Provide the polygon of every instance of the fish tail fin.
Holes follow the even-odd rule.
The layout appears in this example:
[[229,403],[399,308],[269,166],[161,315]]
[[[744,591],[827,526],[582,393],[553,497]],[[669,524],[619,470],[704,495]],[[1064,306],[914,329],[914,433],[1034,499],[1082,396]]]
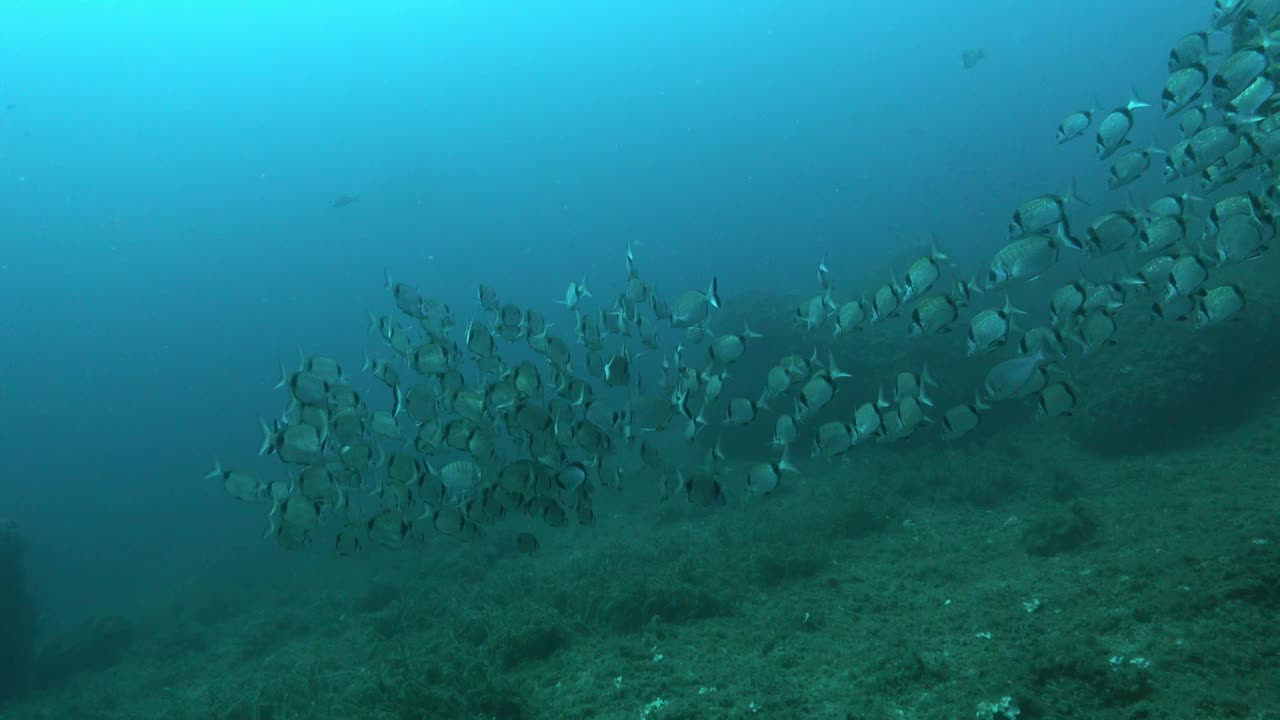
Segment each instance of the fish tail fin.
[[713,276],[713,278],[707,292],[707,296],[711,306],[719,309],[721,306],[721,301],[718,290],[718,278]]
[[799,474],[800,472],[799,468],[791,461],[789,446],[784,444],[783,447],[781,456],[777,466],[780,471],[789,472]]
[[761,397],[756,403],[757,411],[764,410],[772,411],[772,408],[768,405],[769,393],[767,386],[762,393]]
[[981,392],[975,391],[975,397],[974,408],[979,411],[983,411],[991,409],[991,406],[986,404],[983,400]]
[[1131,87],[1130,92],[1130,98],[1126,106],[1128,110],[1151,107],[1151,103],[1142,98],[1138,92],[1136,87]]
[[950,261],[950,256],[939,248],[939,242],[937,234],[934,232],[930,232],[931,238],[930,257],[936,261]]
[[921,376],[921,387],[925,386],[940,387],[939,383],[935,379],[930,372],[927,361],[923,364]]
[[1086,206],[1090,206],[1089,202],[1078,194],[1077,181],[1074,176],[1070,179],[1064,194],[1064,205],[1075,203]]
[[276,435],[274,431],[263,418],[259,417],[260,428],[262,432],[263,436],[259,451],[259,456],[268,454],[273,448]]
[[852,375],[841,370],[838,366],[833,352],[829,352],[829,364],[827,370],[833,379],[850,378]]
[[1084,243],[1077,237],[1071,234],[1069,224],[1065,219],[1058,224],[1058,228],[1055,237],[1055,242],[1059,243],[1064,246],[1080,251],[1084,250]]
[[288,385],[289,380],[289,376],[282,362],[279,364],[280,372],[280,379],[274,387],[273,389],[279,389]]
[[223,469],[218,458],[213,458],[213,466],[211,470],[204,475],[204,479],[211,479],[219,477],[223,474]]

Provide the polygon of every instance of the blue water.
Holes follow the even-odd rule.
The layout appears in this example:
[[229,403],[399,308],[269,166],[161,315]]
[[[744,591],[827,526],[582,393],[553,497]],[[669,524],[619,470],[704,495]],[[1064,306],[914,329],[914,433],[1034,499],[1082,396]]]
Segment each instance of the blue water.
[[[257,416],[278,413],[277,360],[293,363],[298,349],[331,352],[358,369],[368,310],[385,311],[384,269],[473,315],[476,284],[497,287],[504,300],[551,309],[568,282],[585,274],[612,290],[620,284],[625,246],[631,241],[647,277],[669,297],[718,277],[726,298],[753,288],[811,293],[817,260],[826,252],[839,284],[868,286],[935,233],[961,265],[974,266],[1000,246],[1011,208],[1078,175],[1085,198],[1105,197],[1104,174],[1087,138],[1059,148],[1052,140],[1059,119],[1098,97],[1105,106],[1124,104],[1131,83],[1152,93],[1164,83],[1167,49],[1180,34],[1207,22],[1206,2],[974,2],[939,10],[936,2],[535,3],[254,3],[52,2],[0,4],[0,106],[0,179],[0,409],[0,514],[19,520],[31,546],[29,563],[48,627],[141,602],[152,590],[201,566],[281,555],[261,534],[264,519],[228,501],[218,482],[200,480],[213,456],[258,445]],[[965,72],[959,54],[983,46],[988,60]],[[361,195],[356,205],[334,210],[329,201],[342,194]]]

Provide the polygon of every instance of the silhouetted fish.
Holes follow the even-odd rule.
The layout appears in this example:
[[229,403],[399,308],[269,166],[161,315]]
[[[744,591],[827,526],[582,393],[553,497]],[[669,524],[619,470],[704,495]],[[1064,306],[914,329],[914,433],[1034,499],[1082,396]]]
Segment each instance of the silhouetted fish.
[[360,200],[360,196],[356,195],[341,195],[331,201],[331,206],[334,208],[342,208],[357,202]]
[[963,51],[961,59],[965,69],[971,69],[984,60],[986,56],[985,49],[977,48],[971,48]]

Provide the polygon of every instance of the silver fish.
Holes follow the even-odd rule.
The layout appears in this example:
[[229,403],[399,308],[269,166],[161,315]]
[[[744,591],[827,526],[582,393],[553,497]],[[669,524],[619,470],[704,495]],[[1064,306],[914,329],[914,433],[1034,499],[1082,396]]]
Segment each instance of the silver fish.
[[812,457],[823,457],[829,459],[841,456],[853,447],[857,434],[856,429],[853,425],[840,421],[830,421],[820,425],[815,436]]
[[851,377],[848,373],[841,371],[835,362],[834,356],[829,356],[828,368],[819,368],[813,373],[802,387],[798,404],[799,409],[796,415],[796,419],[802,422],[807,419],[827,405],[834,396],[836,389],[836,380]]
[[1065,324],[1067,320],[1075,315],[1083,306],[1088,295],[1088,288],[1082,283],[1077,281],[1068,283],[1055,291],[1050,300],[1051,318],[1052,325],[1059,326]]
[[908,337],[916,337],[950,332],[950,326],[959,318],[959,309],[954,300],[948,296],[931,295],[919,301],[913,310],[910,325],[908,329]]
[[848,302],[840,306],[835,314],[835,326],[834,335],[837,336],[845,334],[858,328],[867,319],[867,312],[864,302],[857,300]]
[[266,495],[267,487],[255,474],[230,468],[225,468],[215,459],[213,469],[205,475],[205,479],[221,479],[227,492],[234,498],[247,502],[254,502],[264,499]]
[[920,375],[907,371],[901,372],[895,377],[894,394],[895,401],[900,402],[908,398],[913,398],[928,406],[932,406],[933,402],[927,395],[928,388],[939,388],[938,382],[934,379],[929,371],[928,364],[924,363]]
[[1217,165],[1223,166],[1229,176],[1236,177],[1241,171],[1249,168],[1256,164],[1253,160],[1259,155],[1259,148],[1250,134],[1241,134],[1238,138],[1236,145],[1229,149]]
[[1133,277],[1124,279],[1122,282],[1126,285],[1139,288],[1144,292],[1151,292],[1163,287],[1176,260],[1173,255],[1159,255],[1146,260]]
[[581,299],[585,297],[591,297],[591,293],[587,286],[587,278],[585,274],[580,282],[570,282],[565,291],[564,299],[555,302],[565,305],[568,310],[576,310]]
[[[1197,172],[1202,170],[1221,159],[1237,144],[1238,138],[1233,130],[1223,125],[1214,125],[1202,129],[1190,138],[1185,150],[1186,157],[1190,163],[1190,172]],[[1184,169],[1184,175],[1189,173]]]
[[1187,255],[1176,260],[1170,271],[1164,301],[1179,295],[1191,295],[1209,278],[1210,269],[1206,262],[1198,255]]
[[984,381],[982,393],[985,400],[993,402],[1007,399],[1013,396],[1050,357],[1044,344],[1041,344],[1032,355],[1019,356],[1000,362],[990,369]]
[[1191,139],[1184,139],[1174,144],[1167,153],[1162,168],[1162,179],[1165,185],[1194,173],[1194,161],[1188,156]]
[[1237,174],[1227,167],[1223,161],[1205,168],[1199,175],[1199,190],[1206,194],[1211,194],[1237,179]]
[[986,289],[990,290],[1010,282],[1022,282],[1034,280],[1058,262],[1061,248],[1065,246],[1078,247],[1079,242],[1069,236],[1065,223],[1059,223],[1055,235],[1034,235],[1018,239],[1007,244],[993,257],[986,281]]
[[924,414],[923,408],[915,398],[906,398],[893,410],[886,416],[881,428],[881,433],[877,440],[881,442],[892,442],[908,438],[923,422],[932,422]]
[[425,302],[420,292],[412,286],[394,281],[388,271],[384,271],[385,288],[391,292],[397,308],[407,315],[416,319],[425,316]]
[[1076,334],[1070,337],[1082,347],[1083,355],[1088,355],[1105,345],[1114,343],[1113,337],[1117,329],[1114,312],[1106,309],[1095,309],[1085,313],[1080,322]]
[[630,383],[632,358],[628,348],[624,345],[619,352],[615,353],[603,367],[603,378],[606,384],[612,387],[624,387]]
[[1199,297],[1192,321],[1195,328],[1201,328],[1224,321],[1244,309],[1246,303],[1244,293],[1238,286],[1229,284],[1212,288],[1204,292]]
[[323,450],[319,433],[314,426],[299,423],[285,424],[276,423],[272,427],[259,417],[263,438],[258,454],[274,453],[285,463],[308,465],[318,461]]
[[744,323],[744,331],[740,334],[728,334],[719,336],[713,340],[708,349],[711,361],[720,365],[726,366],[735,362],[743,356],[748,340],[763,338],[762,334],[753,331]]
[[1172,194],[1162,196],[1148,203],[1146,209],[1148,220],[1152,221],[1166,217],[1173,216],[1183,217],[1187,214],[1192,201],[1198,201],[1203,199],[1185,192],[1176,195]]
[[479,488],[482,478],[482,473],[479,466],[474,462],[466,460],[456,460],[445,464],[437,473],[428,463],[428,472],[439,477],[450,497],[455,500],[469,496]]
[[289,374],[281,364],[280,368],[281,376],[274,388],[288,388],[293,401],[302,406],[323,406],[328,403],[333,386],[318,374],[305,370],[299,370]]
[[1228,218],[1218,232],[1216,239],[1216,254],[1219,265],[1223,265],[1242,262],[1260,257],[1267,247],[1264,235],[1264,227],[1258,219],[1251,215],[1237,215]]
[[1193,136],[1196,132],[1203,128],[1207,118],[1207,113],[1212,107],[1211,103],[1206,102],[1198,106],[1186,108],[1182,113],[1179,122],[1179,126],[1180,134],[1183,139],[1188,139]]
[[875,292],[872,299],[870,317],[873,324],[877,323],[896,316],[902,301],[900,291],[895,282],[880,286]]
[[1138,252],[1143,254],[1181,247],[1186,242],[1187,226],[1186,220],[1180,215],[1167,215],[1147,224],[1140,233],[1135,245]]
[[1258,113],[1263,107],[1276,93],[1277,87],[1275,81],[1266,76],[1259,76],[1224,106],[1224,113],[1229,121],[1239,124],[1246,124],[1259,122],[1264,118]]
[[319,376],[321,380],[330,385],[337,385],[344,383],[344,375],[340,364],[335,360],[329,357],[321,355],[303,356],[301,350],[299,350],[300,365],[299,369]]
[[1132,210],[1105,213],[1096,218],[1088,225],[1085,249],[1091,256],[1100,256],[1123,251],[1133,239],[1137,237],[1141,229],[1141,218]]
[[1073,112],[1066,116],[1059,124],[1056,134],[1056,140],[1058,144],[1063,144],[1084,134],[1091,124],[1093,117],[1097,111],[1096,103],[1090,109]]
[[781,458],[775,463],[757,463],[752,465],[747,469],[745,483],[746,492],[749,497],[758,497],[769,494],[776,490],[784,473],[800,473],[799,469],[790,461],[788,449],[784,446]]
[[1044,194],[1025,202],[1014,211],[1008,229],[1008,239],[1014,239],[1039,234],[1056,224],[1063,222],[1066,216],[1065,211],[1066,207],[1073,204],[1089,205],[1076,194],[1074,178],[1063,195]]
[[1168,65],[1168,71],[1172,74],[1185,67],[1202,62],[1209,57],[1209,32],[1196,32],[1185,35],[1178,40],[1170,51]]
[[713,405],[723,392],[723,383],[727,376],[727,372],[722,371],[718,373],[705,372],[703,375],[704,401],[704,406]]
[[1263,44],[1244,47],[1226,58],[1219,66],[1211,81],[1213,102],[1220,107],[1225,106],[1228,102],[1246,89],[1250,84],[1267,70],[1270,64],[1269,49],[1272,44],[1268,33],[1263,33],[1259,36],[1264,39]]
[[804,328],[809,331],[817,329],[824,323],[830,312],[832,303],[829,293],[823,293],[810,298],[796,309],[796,326]]
[[1250,0],[1240,18],[1246,28],[1256,29],[1268,26],[1280,13],[1280,0]]
[[941,273],[939,262],[949,260],[948,255],[940,251],[935,244],[931,247],[929,254],[917,259],[909,266],[902,288],[901,298],[904,303],[922,295],[930,289],[938,279]]
[[489,358],[497,355],[496,344],[492,334],[487,325],[483,322],[472,320],[468,325],[465,335],[465,343],[473,358]]
[[673,328],[688,328],[699,325],[707,319],[711,308],[719,308],[721,303],[718,291],[718,281],[714,277],[710,285],[705,293],[693,290],[687,291],[679,296],[671,306],[671,323]]
[[971,319],[968,337],[966,343],[966,352],[970,357],[982,352],[988,352],[1005,344],[1013,325],[1012,317],[1016,314],[1025,314],[1025,312],[1013,306],[1006,294],[1004,307],[1000,309],[988,309],[980,312]]
[[874,436],[878,433],[882,423],[882,418],[875,404],[867,402],[857,407],[854,414],[855,444]]
[[382,409],[378,409],[371,415],[369,424],[370,430],[374,436],[386,439],[396,439],[401,436],[400,429],[392,411]]
[[1062,381],[1049,384],[1039,392],[1036,415],[1043,418],[1070,415],[1080,402],[1076,389],[1070,384]]
[[1117,151],[1121,147],[1128,144],[1127,136],[1132,129],[1134,123],[1133,110],[1149,107],[1149,103],[1141,99],[1136,93],[1131,93],[1130,100],[1123,106],[1113,110],[1099,122],[1095,145],[1096,152],[1098,159],[1105,160]]
[[784,414],[779,417],[775,424],[775,433],[769,444],[775,447],[785,447],[791,444],[797,436],[797,427],[795,421],[791,415]]
[[1261,222],[1261,218],[1269,216],[1260,198],[1251,192],[1246,192],[1229,195],[1217,201],[1211,209],[1205,221],[1206,226],[1201,240],[1209,240],[1216,236],[1222,224],[1231,218],[1237,216],[1245,216]]
[[1019,353],[1026,355],[1034,354],[1037,349],[1043,346],[1047,354],[1053,357],[1060,357],[1064,355],[1065,345],[1065,340],[1060,331],[1052,326],[1038,326],[1026,331],[1019,343]]
[[780,365],[776,365],[771,368],[766,377],[766,396],[770,398],[779,396],[787,391],[790,387],[793,381],[792,377],[785,367]]
[[482,308],[487,311],[497,313],[501,304],[496,291],[492,288],[480,283],[478,290],[478,301]]
[[1249,0],[1215,0],[1212,16],[1213,27],[1221,31],[1235,22],[1249,5]]
[[1191,319],[1197,308],[1194,296],[1179,295],[1174,297],[1157,301],[1152,304],[1151,311],[1152,320],[1168,320],[1179,322]]
[[1162,108],[1166,117],[1171,117],[1188,106],[1198,98],[1202,90],[1209,80],[1209,71],[1203,63],[1196,62],[1172,72],[1162,93]]
[[1153,157],[1158,154],[1163,156],[1166,151],[1154,146],[1150,146],[1143,150],[1128,152],[1116,158],[1111,166],[1108,181],[1108,187],[1113,190],[1131,183],[1138,179],[1150,168]]
[[729,425],[747,425],[756,419],[761,409],[769,409],[763,397],[760,401],[755,401],[742,397],[732,398],[728,405],[725,423]]
[[944,413],[942,421],[942,437],[946,440],[956,440],[969,433],[980,424],[980,412],[991,408],[983,402],[981,397],[975,397],[974,403],[957,405],[949,409]]

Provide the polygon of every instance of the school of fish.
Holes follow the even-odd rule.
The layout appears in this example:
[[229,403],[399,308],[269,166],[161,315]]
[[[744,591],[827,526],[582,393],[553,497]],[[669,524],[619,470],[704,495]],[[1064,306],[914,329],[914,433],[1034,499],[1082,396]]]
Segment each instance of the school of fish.
[[[555,317],[502,301],[494,288],[478,285],[474,317],[459,328],[452,307],[388,276],[385,281],[394,312],[370,315],[370,327],[383,349],[366,357],[359,374],[326,355],[302,355],[296,369],[281,368],[278,386],[288,397],[280,419],[261,422],[261,454],[274,454],[286,467],[274,480],[216,462],[206,478],[220,480],[231,497],[266,508],[266,536],[291,549],[323,542],[345,556],[368,546],[397,547],[435,533],[464,539],[478,537],[511,513],[532,517],[540,529],[595,525],[595,494],[642,486],[665,499],[711,508],[765,497],[801,473],[794,457],[838,458],[867,442],[901,442],[931,424],[949,441],[977,430],[985,412],[998,403],[1021,401],[1038,417],[1069,415],[1083,402],[1070,368],[1115,343],[1125,324],[1141,317],[1198,329],[1230,320],[1246,308],[1245,289],[1220,279],[1231,267],[1263,256],[1276,234],[1280,145],[1279,0],[1216,0],[1208,28],[1182,36],[1172,47],[1159,111],[1137,94],[1106,112],[1096,107],[1067,114],[1056,131],[1059,145],[1095,132],[1095,155],[1107,165],[1107,186],[1118,191],[1158,167],[1175,192],[1103,211],[1079,198],[1069,178],[1064,193],[1030,197],[1012,212],[1005,244],[980,271],[961,275],[937,245],[887,282],[838,300],[826,257],[817,265],[818,290],[795,309],[794,323],[815,345],[856,332],[899,332],[907,338],[956,334],[955,356],[977,358],[988,368],[981,387],[946,389],[972,401],[937,407],[940,385],[927,367],[909,368],[884,381],[875,397],[851,399],[848,417],[816,423],[848,379],[833,350],[783,353],[749,396],[721,396],[730,370],[745,354],[770,349],[750,327],[717,335],[712,323],[722,304],[717,280],[667,299],[643,278],[631,248],[625,254],[625,283],[611,300],[598,302],[585,277],[568,283]],[[715,439],[718,428],[772,423],[771,458],[731,462]],[[1068,256],[1080,263],[1120,256],[1132,270],[1098,283],[1081,275],[1056,288],[1034,282]],[[1133,149],[1134,128],[1161,113],[1177,123],[1182,138],[1170,147]],[[1043,307],[1015,308],[1006,291],[1025,284],[1045,290]],[[530,555],[540,548],[535,531],[515,533],[511,547]]]

